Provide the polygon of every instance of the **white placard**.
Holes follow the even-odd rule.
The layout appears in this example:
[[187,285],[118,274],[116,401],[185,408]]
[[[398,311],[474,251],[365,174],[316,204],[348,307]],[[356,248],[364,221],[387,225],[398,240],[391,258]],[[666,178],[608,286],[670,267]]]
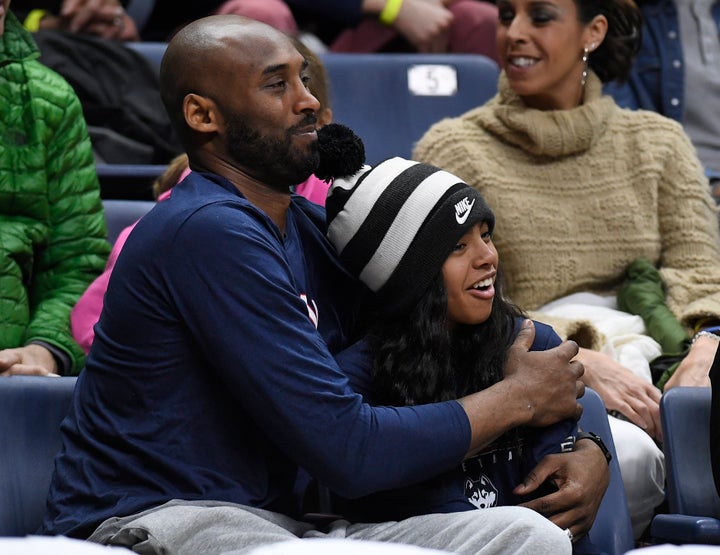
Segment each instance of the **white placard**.
[[408,88],[411,94],[419,96],[452,96],[456,94],[458,86],[457,79],[457,71],[455,67],[449,65],[433,64],[425,64],[421,65],[413,65],[408,70]]

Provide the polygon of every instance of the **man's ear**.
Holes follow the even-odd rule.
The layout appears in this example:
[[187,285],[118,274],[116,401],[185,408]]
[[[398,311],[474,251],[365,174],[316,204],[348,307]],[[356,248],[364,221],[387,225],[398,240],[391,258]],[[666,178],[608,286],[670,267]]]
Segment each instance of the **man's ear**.
[[186,122],[189,128],[195,131],[203,133],[212,133],[218,130],[219,120],[219,114],[215,103],[209,98],[193,93],[186,95],[183,101],[183,114]]

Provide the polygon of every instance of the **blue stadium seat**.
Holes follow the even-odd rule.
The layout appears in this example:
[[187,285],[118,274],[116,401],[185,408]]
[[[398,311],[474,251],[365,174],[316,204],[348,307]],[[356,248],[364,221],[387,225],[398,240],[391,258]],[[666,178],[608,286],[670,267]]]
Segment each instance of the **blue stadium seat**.
[[68,410],[76,378],[68,377],[14,376],[0,379],[0,536],[22,536],[35,533],[40,525],[45,511],[45,503],[53,469],[53,460],[61,445],[60,424]]
[[101,197],[105,199],[153,200],[152,184],[166,169],[168,165],[156,164],[96,164],[96,169],[101,189]]
[[374,165],[391,156],[410,158],[414,144],[432,124],[445,117],[456,116],[484,103],[496,93],[499,70],[495,62],[481,55],[465,54],[359,54],[328,53],[321,56],[329,77],[331,103],[334,121],[349,126],[364,140],[368,164]]
[[[326,53],[320,56],[327,70],[334,120],[352,128],[364,141],[368,163],[374,165],[386,158],[393,156],[411,157],[413,145],[432,124],[445,117],[456,116],[487,101],[496,93],[499,70],[496,63],[485,56],[473,54],[362,54]],[[145,55],[158,70],[167,44],[160,42],[134,42],[127,45]]]
[[113,244],[122,230],[128,226],[133,224],[150,210],[155,205],[155,201],[133,200],[107,199],[102,199],[108,231],[108,241]]
[[675,387],[662,394],[660,405],[661,420],[663,431],[663,444],[667,473],[666,491],[669,513],[656,515],[651,523],[651,536],[653,543],[700,544],[720,544],[720,497],[717,493],[712,474],[709,440],[711,389],[702,387]]
[[138,41],[136,42],[127,42],[126,46],[133,49],[139,53],[145,56],[156,69],[159,75],[160,64],[168,43],[163,42],[147,41]]
[[589,535],[594,545],[609,555],[621,555],[634,548],[633,533],[624,485],[621,476],[615,447],[605,407],[600,397],[594,390],[586,388],[585,395],[579,400],[583,407],[583,414],[579,423],[583,430],[596,433],[601,437],[613,456],[610,466],[610,482]]

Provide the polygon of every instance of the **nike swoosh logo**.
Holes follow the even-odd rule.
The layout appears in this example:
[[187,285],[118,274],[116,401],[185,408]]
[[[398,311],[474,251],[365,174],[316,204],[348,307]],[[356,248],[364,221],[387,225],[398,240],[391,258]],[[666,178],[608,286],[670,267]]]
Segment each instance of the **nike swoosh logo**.
[[462,216],[456,214],[456,220],[459,225],[463,225],[467,220],[470,214],[476,200],[477,199],[473,199],[466,211]]

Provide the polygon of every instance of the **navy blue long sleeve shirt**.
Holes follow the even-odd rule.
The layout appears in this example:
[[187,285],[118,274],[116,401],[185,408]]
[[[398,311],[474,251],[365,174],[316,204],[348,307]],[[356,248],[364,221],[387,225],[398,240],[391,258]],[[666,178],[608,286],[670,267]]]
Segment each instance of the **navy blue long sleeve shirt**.
[[216,175],[194,173],[174,189],[171,198],[157,205],[134,227],[112,274],[87,364],[78,381],[70,411],[62,426],[63,447],[56,461],[42,532],[86,538],[105,518],[133,514],[173,499],[207,499],[240,503],[293,515],[296,507],[291,489],[300,465],[342,496],[353,497],[410,484],[457,466],[470,446],[470,423],[456,401],[413,407],[370,407],[352,388],[333,357],[346,345],[356,303],[357,282],[344,271],[324,235],[324,210],[296,196],[291,200],[285,233],[240,194],[232,184]]

